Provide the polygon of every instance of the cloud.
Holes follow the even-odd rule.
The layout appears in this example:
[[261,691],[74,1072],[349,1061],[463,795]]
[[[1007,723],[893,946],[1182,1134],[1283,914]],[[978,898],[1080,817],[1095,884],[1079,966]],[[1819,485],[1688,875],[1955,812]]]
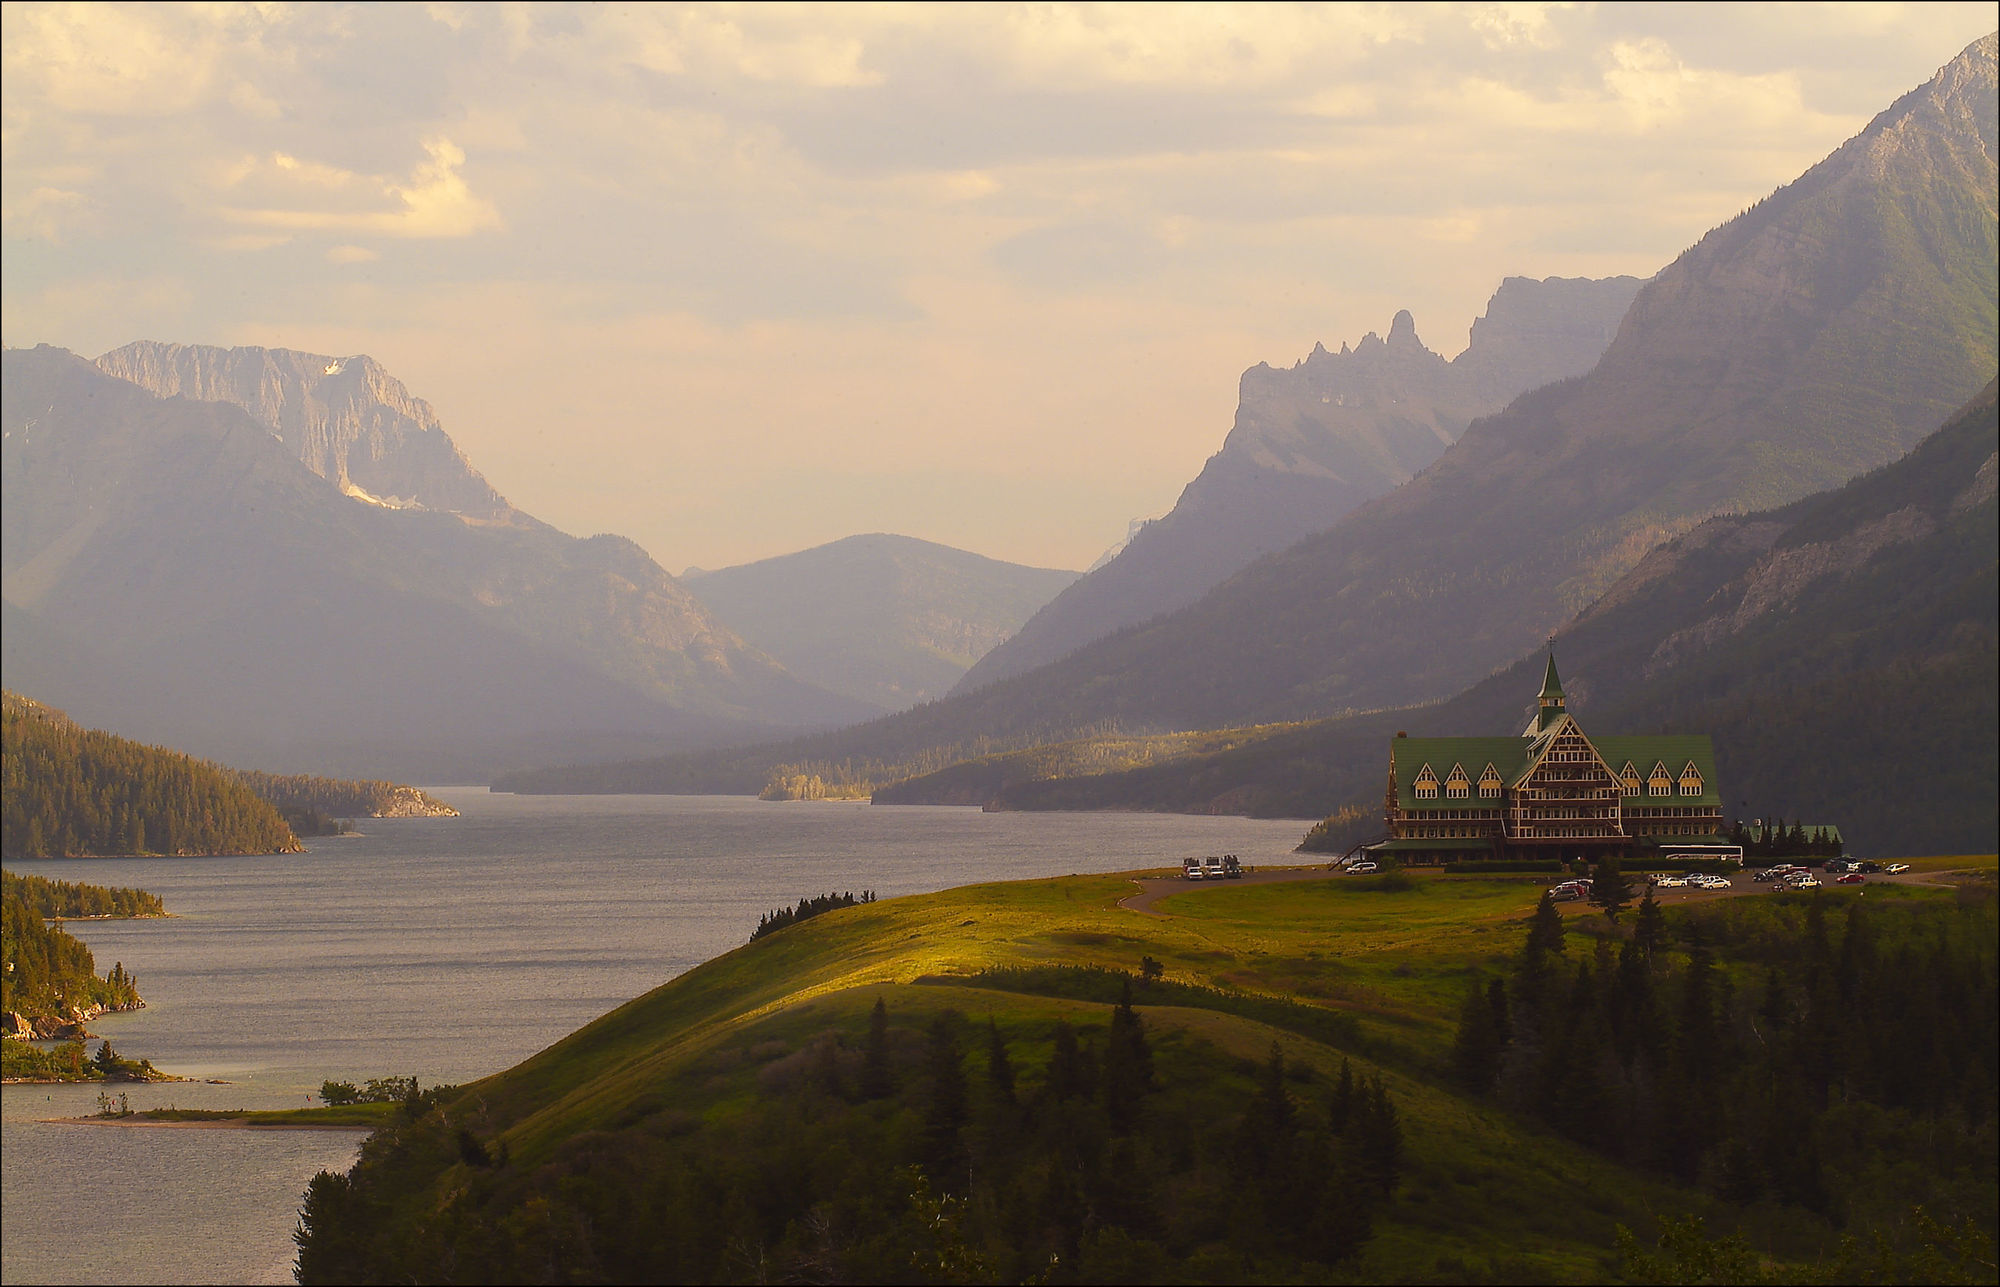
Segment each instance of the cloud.
[[[759,500],[760,450],[807,460],[917,461],[932,481],[1034,467],[1079,516],[1067,535],[1003,537],[1005,507],[949,538],[1040,562],[1087,562],[1131,514],[1161,511],[1226,430],[1236,371],[1356,337],[1409,307],[1428,340],[1460,337],[1502,276],[1650,274],[1711,227],[1809,166],[1993,23],[1990,5],[1683,6],[1483,3],[1424,5],[72,5],[0,5],[0,200],[6,340],[110,347],[140,335],[374,352],[437,403],[479,463],[521,504],[555,519],[629,529],[669,562],[732,563],[748,543],[837,521],[795,497],[793,514]],[[541,456],[555,423],[581,439],[551,467]],[[707,478],[732,477],[724,508],[698,499]],[[887,483],[874,526],[899,525]]]
[[302,162],[285,153],[272,154],[271,168],[297,195],[329,194],[341,199],[363,191],[395,203],[391,209],[265,208],[221,207],[221,216],[235,223],[296,231],[361,232],[407,238],[458,238],[501,226],[501,218],[491,203],[472,193],[459,171],[466,159],[463,151],[446,138],[433,138],[422,143],[429,160],[418,164],[406,181],[398,182],[379,176],[362,176],[330,166]]

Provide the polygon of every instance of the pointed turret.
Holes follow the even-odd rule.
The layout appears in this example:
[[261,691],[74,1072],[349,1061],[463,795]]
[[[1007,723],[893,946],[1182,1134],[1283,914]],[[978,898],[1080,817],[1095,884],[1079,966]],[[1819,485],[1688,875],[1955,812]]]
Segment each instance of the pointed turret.
[[1548,657],[1544,682],[1539,697],[1545,705],[1552,699],[1556,705],[1561,706],[1564,696],[1552,649]]
[[1565,699],[1551,646],[1548,658],[1543,686],[1538,696],[1538,710],[1533,732],[1539,732],[1547,729],[1565,713]]

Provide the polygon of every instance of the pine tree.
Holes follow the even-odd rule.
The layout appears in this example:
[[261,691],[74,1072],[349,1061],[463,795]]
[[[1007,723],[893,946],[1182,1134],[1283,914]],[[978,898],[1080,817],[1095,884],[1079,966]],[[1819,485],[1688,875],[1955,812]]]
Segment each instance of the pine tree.
[[1451,1058],[1453,1080],[1470,1093],[1480,1096],[1490,1091],[1497,1076],[1505,1038],[1498,1026],[1488,990],[1475,985],[1463,1005]]
[[1332,1130],[1337,1134],[1345,1132],[1354,1117],[1357,1095],[1355,1079],[1349,1062],[1344,1056],[1329,1104],[1329,1119]]
[[1551,955],[1562,954],[1566,948],[1564,919],[1554,903],[1552,892],[1544,891],[1529,922],[1529,932],[1524,951],[1529,961],[1538,965]]
[[1047,1073],[1046,1089],[1050,1098],[1058,1102],[1088,1095],[1092,1088],[1088,1069],[1079,1047],[1076,1032],[1065,1020],[1059,1020],[1055,1028],[1052,1054]]
[[1666,944],[1668,932],[1663,911],[1654,898],[1650,883],[1638,904],[1634,933],[1634,940],[1649,961]]
[[1124,981],[1119,1002],[1113,1010],[1103,1064],[1102,1089],[1107,1110],[1115,1130],[1122,1132],[1130,1129],[1137,1117],[1141,1099],[1152,1087],[1152,1056],[1144,1035],[1143,1021],[1132,1007],[1130,978]]
[[893,1072],[891,1068],[888,1021],[885,1002],[879,996],[871,1012],[865,1048],[861,1085],[862,1096],[867,1099],[885,1098],[894,1091]]
[[945,1011],[934,1018],[927,1032],[926,1067],[928,1086],[923,1132],[925,1158],[940,1179],[955,1172],[961,1153],[960,1133],[968,1118],[968,1089],[958,1031],[960,1016],[954,1011]]
[[1239,1147],[1245,1164],[1252,1174],[1267,1176],[1284,1161],[1296,1122],[1296,1109],[1286,1089],[1284,1063],[1281,1046],[1274,1040],[1239,1130]]
[[1595,866],[1591,884],[1591,901],[1603,909],[1608,919],[1615,922],[1619,913],[1630,900],[1630,881],[1622,872],[1617,859],[1607,856]]
[[1357,1134],[1358,1153],[1368,1180],[1382,1198],[1387,1198],[1399,1185],[1403,1146],[1399,1117],[1377,1073],[1371,1077],[1362,1104],[1363,1109]]
[[1015,1076],[1006,1044],[997,1027],[997,1023],[989,1018],[986,1082],[989,1097],[993,1102],[1010,1106],[1015,1103]]

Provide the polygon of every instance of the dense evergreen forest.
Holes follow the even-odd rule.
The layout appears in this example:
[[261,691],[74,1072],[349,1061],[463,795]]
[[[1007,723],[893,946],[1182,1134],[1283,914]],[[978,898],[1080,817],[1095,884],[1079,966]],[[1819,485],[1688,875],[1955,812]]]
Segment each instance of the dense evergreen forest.
[[58,881],[39,876],[4,872],[0,876],[6,898],[20,897],[38,915],[46,919],[114,918],[164,916],[168,912],[159,897],[147,891],[122,887],[114,888],[67,881]]
[[101,855],[174,855],[300,852],[299,842],[273,806],[222,769],[182,754],[83,728],[42,705],[8,693],[0,713],[0,749],[4,749],[4,766],[0,766],[0,854],[15,859]]
[[1773,1201],[1803,1206],[1874,1245],[1913,1239],[1935,1254],[1937,1237],[1911,1228],[1914,1208],[1937,1228],[1969,1230],[1987,1261],[1943,1266],[1941,1281],[1990,1281],[2000,1192],[1993,1161],[2000,1148],[2000,986],[1996,986],[1997,905],[1990,884],[1964,887],[1956,901],[1908,896],[1884,886],[1840,902],[1819,895],[1731,899],[1663,912],[1648,897],[1626,928],[1588,917],[1575,935],[1545,894],[1508,976],[1491,980],[1467,995],[1452,1056],[1453,1076],[1467,1094],[1490,1099],[1629,1165],[1697,1185],[1738,1206]]
[[0,895],[0,949],[4,949],[4,969],[0,969],[0,1008],[33,1023],[37,1019],[67,1020],[96,1006],[105,1010],[133,1008],[141,1004],[134,977],[119,963],[105,976],[97,976],[94,956],[86,945],[57,926],[49,926],[12,877]]
[[[1369,1240],[1374,1212],[1399,1183],[1402,1143],[1397,1111],[1377,1078],[1326,1077],[1287,1064],[1277,1047],[1248,1074],[1210,1045],[1182,1040],[1157,1052],[1127,986],[1107,1025],[1040,1024],[1009,1030],[944,1010],[919,1027],[903,1026],[879,999],[861,1031],[833,1033],[760,1071],[751,1104],[696,1122],[671,1112],[641,1128],[579,1137],[540,1167],[521,1166],[486,1140],[473,1098],[435,1091],[407,1100],[403,1121],[372,1136],[352,1177],[322,1172],[310,1185],[299,1231],[301,1282],[674,1281],[925,1282],[1320,1281]],[[404,1187],[436,1165],[457,1162],[466,1177],[447,1211],[423,1211]]]
[[[296,810],[301,817],[331,819],[376,816],[456,816],[456,811],[415,788],[382,780],[348,780],[298,774],[284,775],[241,769],[224,770],[260,796],[281,808],[289,819]],[[324,829],[316,829],[314,834],[332,834]]]

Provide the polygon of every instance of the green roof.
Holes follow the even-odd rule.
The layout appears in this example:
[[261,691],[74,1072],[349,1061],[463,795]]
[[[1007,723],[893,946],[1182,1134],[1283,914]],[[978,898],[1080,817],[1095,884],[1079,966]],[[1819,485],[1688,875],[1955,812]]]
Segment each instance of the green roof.
[[1553,654],[1552,648],[1548,657],[1543,686],[1539,695],[1542,698],[1563,698],[1563,692]]
[[1697,797],[1680,796],[1676,785],[1675,794],[1665,797],[1628,797],[1635,805],[1655,802],[1659,805],[1721,805],[1712,739],[1706,734],[1611,736],[1590,739],[1614,773],[1620,773],[1627,761],[1633,763],[1643,780],[1648,777],[1655,763],[1662,763],[1677,782],[1683,767],[1692,760],[1703,780],[1703,794]]
[[[1397,738],[1392,740],[1398,807],[1411,812],[1448,809],[1499,810],[1505,798],[1480,798],[1476,783],[1489,762],[1509,785],[1527,766],[1541,737],[1458,737],[1454,738]],[[1634,764],[1643,780],[1658,762],[1677,780],[1674,795],[1625,797],[1629,806],[1720,806],[1712,738],[1704,734],[1613,736],[1594,737],[1579,727],[1614,773],[1620,773],[1627,760]],[[1443,786],[1454,765],[1461,765],[1474,786],[1469,798],[1453,799],[1444,795]],[[1418,800],[1413,793],[1414,781],[1425,763],[1431,767],[1441,786],[1437,800]],[[1692,760],[1703,780],[1703,794],[1697,797],[1678,795],[1678,778],[1684,766]]]
[[[1530,739],[1518,737],[1463,737],[1455,738],[1399,738],[1392,741],[1399,807],[1408,810],[1481,808],[1496,811],[1504,804],[1504,797],[1480,798],[1476,786],[1486,764],[1492,763],[1504,782],[1511,781],[1526,760]],[[1450,799],[1443,794],[1443,785],[1454,765],[1461,765],[1474,786],[1468,799]],[[1440,782],[1440,796],[1435,800],[1418,800],[1413,793],[1414,782],[1423,764],[1429,764]]]

